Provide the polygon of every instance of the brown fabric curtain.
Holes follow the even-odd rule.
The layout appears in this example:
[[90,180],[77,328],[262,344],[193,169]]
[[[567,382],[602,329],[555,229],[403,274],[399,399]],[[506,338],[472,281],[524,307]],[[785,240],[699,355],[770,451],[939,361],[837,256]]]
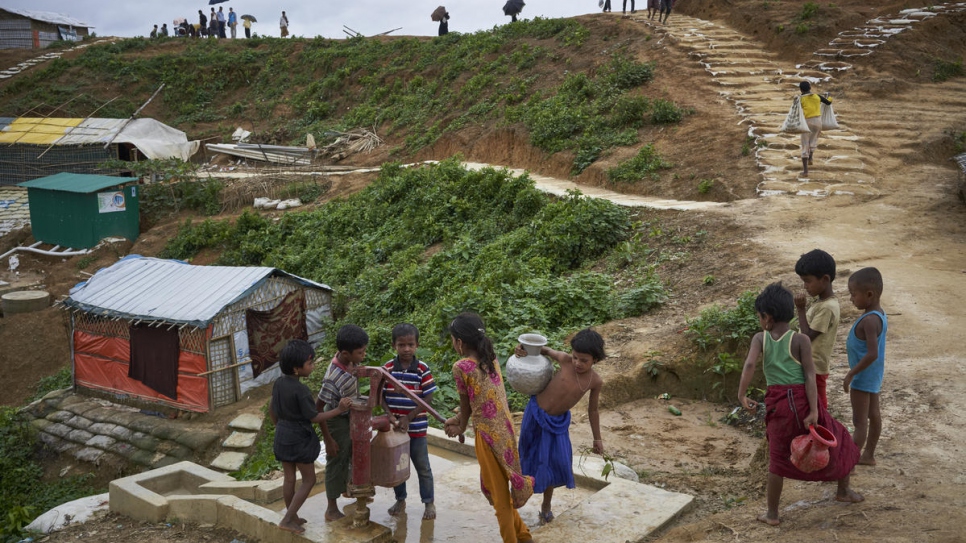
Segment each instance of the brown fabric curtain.
[[306,302],[304,291],[300,289],[287,294],[275,308],[265,311],[261,311],[250,309],[246,310],[247,329],[254,378],[278,361],[280,351],[289,340],[296,339],[308,340],[305,314]]
[[131,325],[130,330],[130,360],[128,376],[141,382],[161,394],[177,400],[179,345],[178,328],[152,327],[145,325]]

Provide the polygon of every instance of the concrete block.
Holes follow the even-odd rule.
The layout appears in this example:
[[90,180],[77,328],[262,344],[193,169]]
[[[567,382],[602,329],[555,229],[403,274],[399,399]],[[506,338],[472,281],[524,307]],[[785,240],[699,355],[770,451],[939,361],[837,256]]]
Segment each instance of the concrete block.
[[154,523],[160,522],[167,518],[168,510],[168,503],[166,498],[144,488],[137,484],[136,479],[139,475],[113,480],[109,486],[109,505],[111,511],[139,520]]
[[218,499],[218,521],[219,525],[231,528],[261,541],[281,542],[287,533],[276,527],[283,516],[262,506],[254,504],[233,496],[226,496]]
[[176,519],[182,521],[189,521],[193,523],[208,525],[216,525],[218,520],[218,500],[224,496],[211,494],[200,494],[198,495],[180,495],[167,497],[168,507],[168,516],[166,520],[170,522]]
[[247,448],[253,445],[256,439],[258,434],[253,432],[241,432],[235,431],[226,439],[222,443],[222,447],[229,448]]
[[261,414],[246,413],[238,416],[229,423],[229,428],[236,430],[251,431],[258,432],[262,427],[264,416]]
[[[263,482],[255,488],[255,495],[254,499],[256,503],[273,503],[283,498],[282,480],[274,480]],[[324,476],[322,479],[324,485]]]
[[260,481],[221,481],[205,483],[199,486],[199,491],[209,494],[214,494],[234,496],[249,501],[255,501],[255,490],[263,483]]
[[465,436],[465,443],[460,443],[456,438],[450,438],[441,430],[429,426],[427,433],[427,443],[432,446],[458,453],[472,458],[476,458],[475,449],[475,440],[469,431]]
[[215,468],[230,472],[238,470],[242,465],[248,456],[246,453],[232,452],[223,452],[216,457],[211,463],[210,465]]
[[535,539],[550,541],[593,541],[597,543],[624,543],[628,541],[638,541],[664,526],[692,504],[693,496],[665,491],[656,487],[614,478],[607,486],[586,499],[577,506],[559,514],[553,522],[533,530]]

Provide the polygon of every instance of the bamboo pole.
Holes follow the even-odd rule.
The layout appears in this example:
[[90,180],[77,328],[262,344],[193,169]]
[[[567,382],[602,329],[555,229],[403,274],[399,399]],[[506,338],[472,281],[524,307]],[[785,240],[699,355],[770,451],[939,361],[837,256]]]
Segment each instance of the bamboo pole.
[[121,126],[118,130],[104,146],[105,150],[112,144],[114,140],[133,119],[159,94],[161,90],[165,87],[166,83],[162,83],[160,87],[153,93],[151,97],[134,112]]

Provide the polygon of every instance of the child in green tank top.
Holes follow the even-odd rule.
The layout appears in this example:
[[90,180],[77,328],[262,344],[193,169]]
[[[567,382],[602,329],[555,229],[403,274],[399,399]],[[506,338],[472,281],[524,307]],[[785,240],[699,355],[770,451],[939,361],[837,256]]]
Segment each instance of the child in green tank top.
[[[755,301],[755,308],[763,331],[754,336],[742,373],[739,388],[739,401],[748,411],[756,411],[758,403],[745,395],[754,377],[757,361],[761,357],[768,390],[764,401],[766,412],[766,432],[769,449],[769,470],[766,487],[767,511],[757,519],[772,526],[779,525],[778,507],[785,477],[808,481],[838,481],[836,500],[854,504],[865,499],[850,487],[850,473],[858,461],[859,452],[847,429],[829,415],[828,410],[818,402],[815,374],[809,337],[791,330],[789,324],[795,312],[793,295],[778,282],[765,288]],[[821,425],[833,433],[839,445],[830,449],[830,458],[827,466],[816,471],[802,472],[789,459],[791,441],[799,435],[807,433],[811,425]]]

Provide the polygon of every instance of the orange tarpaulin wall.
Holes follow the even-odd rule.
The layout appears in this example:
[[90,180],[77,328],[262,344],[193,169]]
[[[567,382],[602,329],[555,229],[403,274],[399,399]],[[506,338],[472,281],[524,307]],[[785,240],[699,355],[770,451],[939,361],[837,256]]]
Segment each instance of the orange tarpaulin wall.
[[121,338],[95,335],[75,330],[73,334],[74,350],[74,374],[76,383],[84,387],[129,395],[151,401],[155,401],[190,411],[205,412],[209,411],[208,379],[195,375],[207,371],[206,360],[203,355],[187,352],[183,350],[179,353],[178,368],[177,400],[172,400],[140,382],[128,377],[130,360],[130,342]]

